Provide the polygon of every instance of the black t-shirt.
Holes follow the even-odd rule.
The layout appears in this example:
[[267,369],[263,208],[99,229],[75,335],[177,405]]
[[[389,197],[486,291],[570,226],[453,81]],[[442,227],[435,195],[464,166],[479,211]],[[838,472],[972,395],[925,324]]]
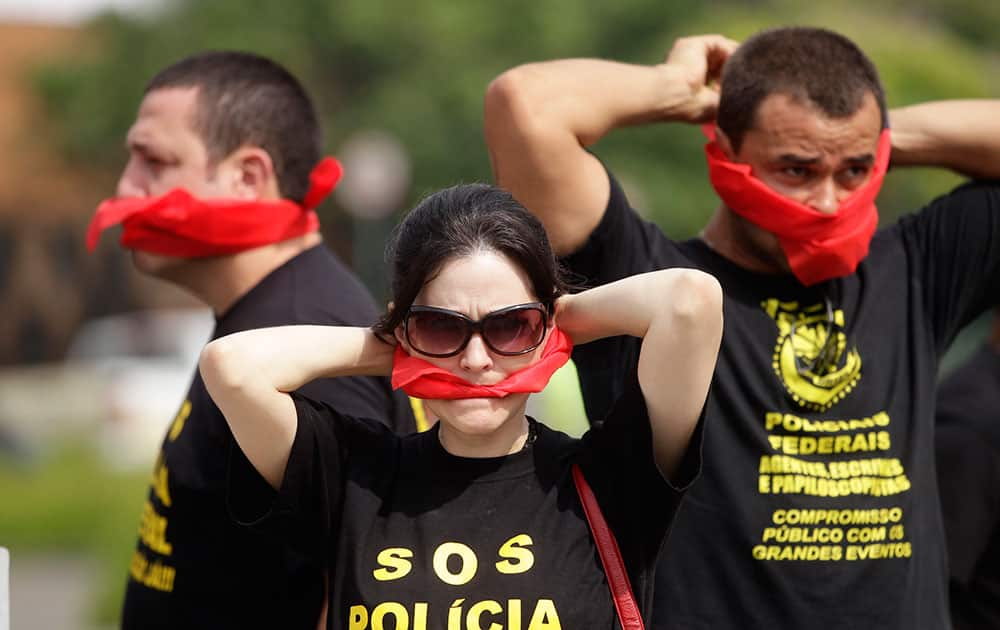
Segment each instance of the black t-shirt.
[[949,560],[950,586],[952,619],[956,630],[1000,628],[1000,354],[989,347],[985,347],[955,371],[941,385],[938,392],[937,433],[936,437],[938,476]]
[[305,553],[327,558],[331,577],[329,628],[565,628],[594,629],[619,627],[609,590],[571,475],[571,464],[579,463],[618,542],[640,609],[649,620],[656,559],[684,490],[700,469],[700,423],[675,478],[676,489],[663,479],[654,463],[649,423],[643,397],[633,375],[610,417],[578,440],[531,420],[537,437],[519,453],[497,458],[464,458],[449,454],[440,444],[437,429],[400,438],[377,424],[342,415],[331,407],[296,396],[298,427],[278,501],[266,507],[255,528],[295,541]]
[[[137,548],[132,558],[123,612],[123,628],[314,628],[322,601],[323,564],[236,524],[226,507],[227,458],[242,458],[224,418],[208,394],[200,375],[196,373],[186,399],[166,434],[142,514]],[[242,330],[288,324],[372,325],[378,316],[373,301],[361,284],[324,245],[305,251],[271,273],[217,320],[213,339]],[[358,377],[315,381],[301,391],[357,415],[385,419],[393,430],[406,434],[416,429],[406,395],[393,394],[386,378]],[[266,498],[276,494],[258,474],[245,474],[240,487]]]
[[[613,181],[608,209],[587,244],[565,262],[594,285],[664,267],[696,267],[716,275],[724,289],[725,329],[715,378],[706,409],[705,468],[699,483],[687,496],[658,573],[655,629],[768,628],[935,629],[948,627],[945,552],[935,476],[933,430],[937,360],[961,327],[997,300],[1000,283],[1000,189],[994,184],[967,184],[875,235],[869,254],[853,275],[806,288],[791,276],[753,273],[733,264],[697,240],[675,243],[632,211],[619,185]],[[638,348],[629,338],[614,338],[582,346],[574,354],[589,418],[600,418],[622,388],[623,375],[635,365]]]

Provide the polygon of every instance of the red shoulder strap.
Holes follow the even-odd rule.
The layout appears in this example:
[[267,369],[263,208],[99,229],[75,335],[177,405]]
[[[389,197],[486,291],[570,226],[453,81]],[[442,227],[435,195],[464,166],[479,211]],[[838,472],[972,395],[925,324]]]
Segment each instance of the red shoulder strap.
[[643,630],[644,626],[619,549],[616,539],[605,521],[596,498],[578,465],[574,464],[572,468],[573,479],[579,496],[604,569],[623,630]]

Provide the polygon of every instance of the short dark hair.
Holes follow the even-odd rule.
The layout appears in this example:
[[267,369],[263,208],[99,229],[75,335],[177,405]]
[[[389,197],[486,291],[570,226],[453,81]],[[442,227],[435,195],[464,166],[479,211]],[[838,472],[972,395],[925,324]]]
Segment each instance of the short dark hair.
[[550,307],[568,289],[541,222],[531,214],[507,191],[485,184],[464,184],[438,191],[425,198],[398,224],[391,237],[385,254],[392,273],[391,289],[393,306],[373,328],[381,335],[389,335],[401,324],[414,300],[426,283],[435,277],[445,263],[453,259],[483,251],[502,253],[527,274],[537,299]]
[[320,158],[321,130],[313,104],[302,86],[292,74],[274,61],[251,53],[232,51],[208,51],[185,58],[161,71],[147,84],[145,94],[160,89],[180,87],[193,87],[198,89],[194,127],[208,150],[210,162],[217,163],[243,145],[248,144],[262,148],[269,154],[273,163],[281,196],[301,202],[309,188],[309,174]]
[[874,64],[855,44],[845,37],[826,29],[806,27],[788,27],[763,31],[743,42],[724,65],[721,81],[721,93],[716,123],[729,139],[735,151],[739,151],[745,133],[752,128],[761,102],[772,94],[784,94],[798,101],[812,104],[829,117],[842,119],[859,111],[866,94],[872,93],[880,109],[883,129],[888,125],[884,91]]

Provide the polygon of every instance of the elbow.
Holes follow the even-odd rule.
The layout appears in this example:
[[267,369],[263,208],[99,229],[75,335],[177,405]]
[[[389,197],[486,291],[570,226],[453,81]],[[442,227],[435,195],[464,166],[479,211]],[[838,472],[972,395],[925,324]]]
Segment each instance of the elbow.
[[497,77],[488,85],[484,99],[484,109],[483,114],[484,130],[487,141],[491,146],[502,139],[513,128],[518,128],[519,112],[523,111],[523,86],[518,67],[505,72]]
[[522,77],[523,71],[521,67],[516,67],[502,73],[491,81],[487,88],[484,100],[484,105],[487,123],[494,117],[508,114],[516,109],[516,105],[522,98],[525,91],[525,82]]
[[529,138],[546,129],[546,125],[542,118],[544,111],[543,105],[545,99],[534,73],[529,65],[516,67],[501,74],[492,81],[487,88],[484,100],[484,130],[488,146],[496,146],[511,139]]
[[202,350],[199,360],[199,370],[206,387],[213,399],[218,400],[223,392],[239,390],[246,379],[246,371],[247,362],[240,357],[238,352],[229,339],[224,337],[211,342]]
[[668,306],[674,324],[697,333],[721,337],[723,321],[723,291],[717,279],[710,274],[693,269],[672,269],[670,277],[672,298]]

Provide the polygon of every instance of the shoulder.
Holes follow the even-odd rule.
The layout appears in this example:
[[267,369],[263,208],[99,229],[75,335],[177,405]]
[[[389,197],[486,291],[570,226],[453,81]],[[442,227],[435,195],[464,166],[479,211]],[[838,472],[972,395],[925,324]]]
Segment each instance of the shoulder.
[[397,445],[400,438],[384,424],[375,419],[354,416],[343,412],[326,401],[313,398],[298,392],[291,393],[294,402],[299,425],[299,431],[306,431],[335,438],[340,444],[356,446],[356,445],[393,447]]
[[378,316],[378,310],[371,294],[356,275],[323,243],[299,254],[293,261],[295,278],[293,299],[295,303],[296,316],[309,322],[349,325],[371,325]]
[[960,185],[948,192],[937,197],[918,211],[902,217],[898,223],[899,228],[904,230],[914,228],[924,224],[942,221],[959,223],[968,217],[969,213],[1000,211],[1000,180],[973,180]]
[[585,242],[577,250],[563,258],[563,263],[573,272],[584,277],[589,285],[598,284],[618,279],[625,276],[671,266],[683,266],[685,259],[674,242],[665,235],[658,225],[646,219],[631,205],[622,186],[610,171],[606,171],[610,182],[610,191],[607,205],[600,220]]
[[537,434],[537,445],[548,454],[551,454],[557,458],[566,457],[570,456],[577,451],[581,442],[579,438],[574,438],[562,431],[552,428],[540,421],[531,418],[535,423]]
[[586,432],[581,441],[583,453],[588,453],[605,449],[611,446],[615,448],[624,444],[651,444],[652,439],[646,403],[638,379],[636,366],[632,365],[624,375],[622,392],[614,401],[606,415],[593,423],[591,429]]

